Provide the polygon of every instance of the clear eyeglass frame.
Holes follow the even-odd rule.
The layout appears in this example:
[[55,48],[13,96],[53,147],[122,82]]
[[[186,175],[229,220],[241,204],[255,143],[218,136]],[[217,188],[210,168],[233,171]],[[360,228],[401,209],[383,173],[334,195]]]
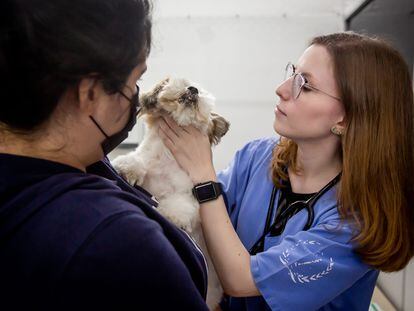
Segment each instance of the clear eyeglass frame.
[[301,93],[303,88],[306,88],[313,91],[321,93],[330,97],[336,100],[341,101],[341,99],[328,93],[317,88],[309,84],[303,74],[296,71],[296,67],[290,62],[287,63],[285,70],[285,74],[284,81],[285,81],[293,77],[292,86],[292,95],[295,100],[299,97]]

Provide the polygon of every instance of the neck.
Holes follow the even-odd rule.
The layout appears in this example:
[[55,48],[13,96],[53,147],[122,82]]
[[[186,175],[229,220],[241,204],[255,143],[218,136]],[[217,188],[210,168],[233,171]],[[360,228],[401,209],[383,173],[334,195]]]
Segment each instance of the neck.
[[340,146],[338,142],[326,141],[314,142],[299,142],[298,144],[297,161],[299,172],[295,173],[289,170],[289,178],[291,182],[293,191],[300,193],[309,193],[318,191],[337,175],[342,171],[342,161],[340,153]]
[[28,137],[23,138],[17,135],[10,134],[4,135],[0,134],[0,153],[10,154],[30,157],[44,159],[68,165],[86,172],[86,166],[77,155],[77,153],[69,152],[70,148],[68,148],[68,142],[59,141],[52,137],[48,136],[40,138]]

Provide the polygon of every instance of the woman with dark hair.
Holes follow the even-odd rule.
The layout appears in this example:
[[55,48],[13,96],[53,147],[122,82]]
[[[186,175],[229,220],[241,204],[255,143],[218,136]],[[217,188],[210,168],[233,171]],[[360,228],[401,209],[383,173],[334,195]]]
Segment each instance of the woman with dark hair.
[[151,44],[151,28],[150,5],[147,0],[5,0],[1,2],[0,35],[0,272],[2,284],[0,310],[57,310],[71,309],[112,310],[205,310],[206,269],[203,255],[184,232],[174,227],[157,213],[154,208],[157,204],[143,189],[131,187],[116,173],[104,156],[125,139],[135,123],[139,107],[139,88],[135,83],[146,70],[146,60]]
[[[224,290],[229,296],[221,303],[224,310],[368,310],[379,270],[389,272],[404,269],[414,254],[414,108],[412,84],[408,67],[399,53],[388,44],[379,39],[353,33],[338,33],[314,38],[296,65],[289,64],[285,81],[276,88],[280,100],[275,110],[274,130],[282,137],[252,141],[237,153],[234,160],[228,168],[216,175],[211,160],[211,151],[208,138],[192,127],[181,128],[168,119],[160,123],[160,133],[178,162],[189,174],[195,185],[194,193],[202,192],[204,203],[200,204],[201,220],[207,246]],[[223,197],[212,191],[211,184],[221,182]]]

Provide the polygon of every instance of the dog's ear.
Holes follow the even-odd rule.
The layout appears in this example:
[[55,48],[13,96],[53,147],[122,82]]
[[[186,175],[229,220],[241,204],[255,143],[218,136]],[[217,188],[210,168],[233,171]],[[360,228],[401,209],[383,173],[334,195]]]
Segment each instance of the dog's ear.
[[155,107],[158,100],[158,95],[164,87],[169,81],[170,77],[168,77],[158,83],[149,91],[141,95],[140,96],[140,102],[142,109],[142,115],[143,113],[144,115],[147,110],[152,108]]
[[212,123],[208,131],[210,142],[212,144],[217,145],[220,141],[222,137],[226,134],[230,126],[230,124],[226,119],[219,115],[215,113],[212,113]]

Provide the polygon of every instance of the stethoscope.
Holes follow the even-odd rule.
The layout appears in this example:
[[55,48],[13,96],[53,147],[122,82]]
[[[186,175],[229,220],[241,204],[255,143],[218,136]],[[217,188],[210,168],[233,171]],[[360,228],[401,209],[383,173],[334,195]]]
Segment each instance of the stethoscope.
[[308,199],[305,201],[296,201],[290,204],[286,207],[287,202],[286,198],[281,195],[278,206],[278,211],[275,217],[275,221],[271,225],[271,219],[273,214],[277,189],[275,185],[273,188],[269,204],[264,231],[260,238],[256,241],[249,251],[252,256],[264,250],[264,243],[265,237],[269,234],[272,236],[277,236],[282,234],[288,220],[301,210],[306,209],[308,213],[307,221],[303,229],[305,231],[310,228],[314,220],[314,206],[318,199],[322,196],[335,185],[337,184],[342,174],[340,173],[320,190]]

